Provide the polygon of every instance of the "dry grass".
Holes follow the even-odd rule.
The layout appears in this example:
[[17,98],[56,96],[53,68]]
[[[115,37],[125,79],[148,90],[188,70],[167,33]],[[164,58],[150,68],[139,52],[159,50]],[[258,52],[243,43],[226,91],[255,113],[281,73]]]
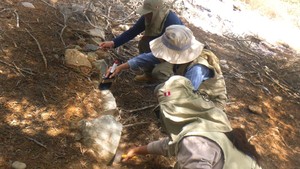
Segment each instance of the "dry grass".
[[257,10],[264,15],[273,19],[277,19],[288,20],[292,22],[297,26],[300,28],[300,1],[298,0],[249,0],[239,0],[249,5],[250,9]]

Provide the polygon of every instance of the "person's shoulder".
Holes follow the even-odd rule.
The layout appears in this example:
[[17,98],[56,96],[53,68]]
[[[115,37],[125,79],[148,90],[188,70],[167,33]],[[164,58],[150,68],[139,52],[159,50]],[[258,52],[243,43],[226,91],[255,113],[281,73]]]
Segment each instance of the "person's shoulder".
[[173,16],[177,16],[177,15],[174,11],[170,10],[169,9],[169,14],[167,15]]
[[167,17],[167,21],[169,21],[174,22],[178,24],[182,24],[182,22],[176,13],[170,10],[168,16]]

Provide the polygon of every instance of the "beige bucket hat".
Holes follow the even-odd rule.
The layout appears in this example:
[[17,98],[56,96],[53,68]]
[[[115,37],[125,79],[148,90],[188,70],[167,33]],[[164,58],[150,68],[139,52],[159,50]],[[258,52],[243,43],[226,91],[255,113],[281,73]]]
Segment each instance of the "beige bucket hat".
[[164,8],[164,1],[166,0],[144,0],[143,5],[139,7],[136,11],[138,14],[143,15],[148,14],[146,13],[154,12],[162,8],[163,6]]
[[162,59],[172,64],[182,64],[190,62],[197,58],[201,53],[203,49],[204,46],[205,45],[196,40],[191,30],[185,26],[181,25],[172,25],[168,27],[167,26],[165,33],[161,36],[155,39],[150,42],[150,47],[152,52],[155,57]]

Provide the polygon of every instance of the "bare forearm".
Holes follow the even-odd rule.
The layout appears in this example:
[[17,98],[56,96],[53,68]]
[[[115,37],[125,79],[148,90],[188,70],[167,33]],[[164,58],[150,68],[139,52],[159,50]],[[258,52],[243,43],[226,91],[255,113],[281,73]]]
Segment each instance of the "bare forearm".
[[118,66],[119,69],[122,70],[129,69],[130,68],[128,63],[126,63],[128,62],[124,63]]
[[148,149],[147,151],[147,146],[140,146],[138,147],[132,148],[128,151],[126,155],[124,155],[124,157],[122,161],[125,162],[130,159],[138,155],[144,155],[149,154]]

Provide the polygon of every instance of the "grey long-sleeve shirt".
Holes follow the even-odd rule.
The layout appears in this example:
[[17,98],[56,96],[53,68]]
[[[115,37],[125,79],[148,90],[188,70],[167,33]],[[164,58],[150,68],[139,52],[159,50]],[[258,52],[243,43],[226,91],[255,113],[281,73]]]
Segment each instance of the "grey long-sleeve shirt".
[[[221,148],[213,141],[204,137],[198,136],[189,136],[182,139],[179,144],[179,150],[176,158],[177,160],[176,165],[175,163],[174,169],[222,169],[224,162],[224,157]],[[168,152],[168,146],[169,138],[164,138],[164,139],[152,142],[147,145],[147,149],[149,153],[154,154],[167,156]]]

